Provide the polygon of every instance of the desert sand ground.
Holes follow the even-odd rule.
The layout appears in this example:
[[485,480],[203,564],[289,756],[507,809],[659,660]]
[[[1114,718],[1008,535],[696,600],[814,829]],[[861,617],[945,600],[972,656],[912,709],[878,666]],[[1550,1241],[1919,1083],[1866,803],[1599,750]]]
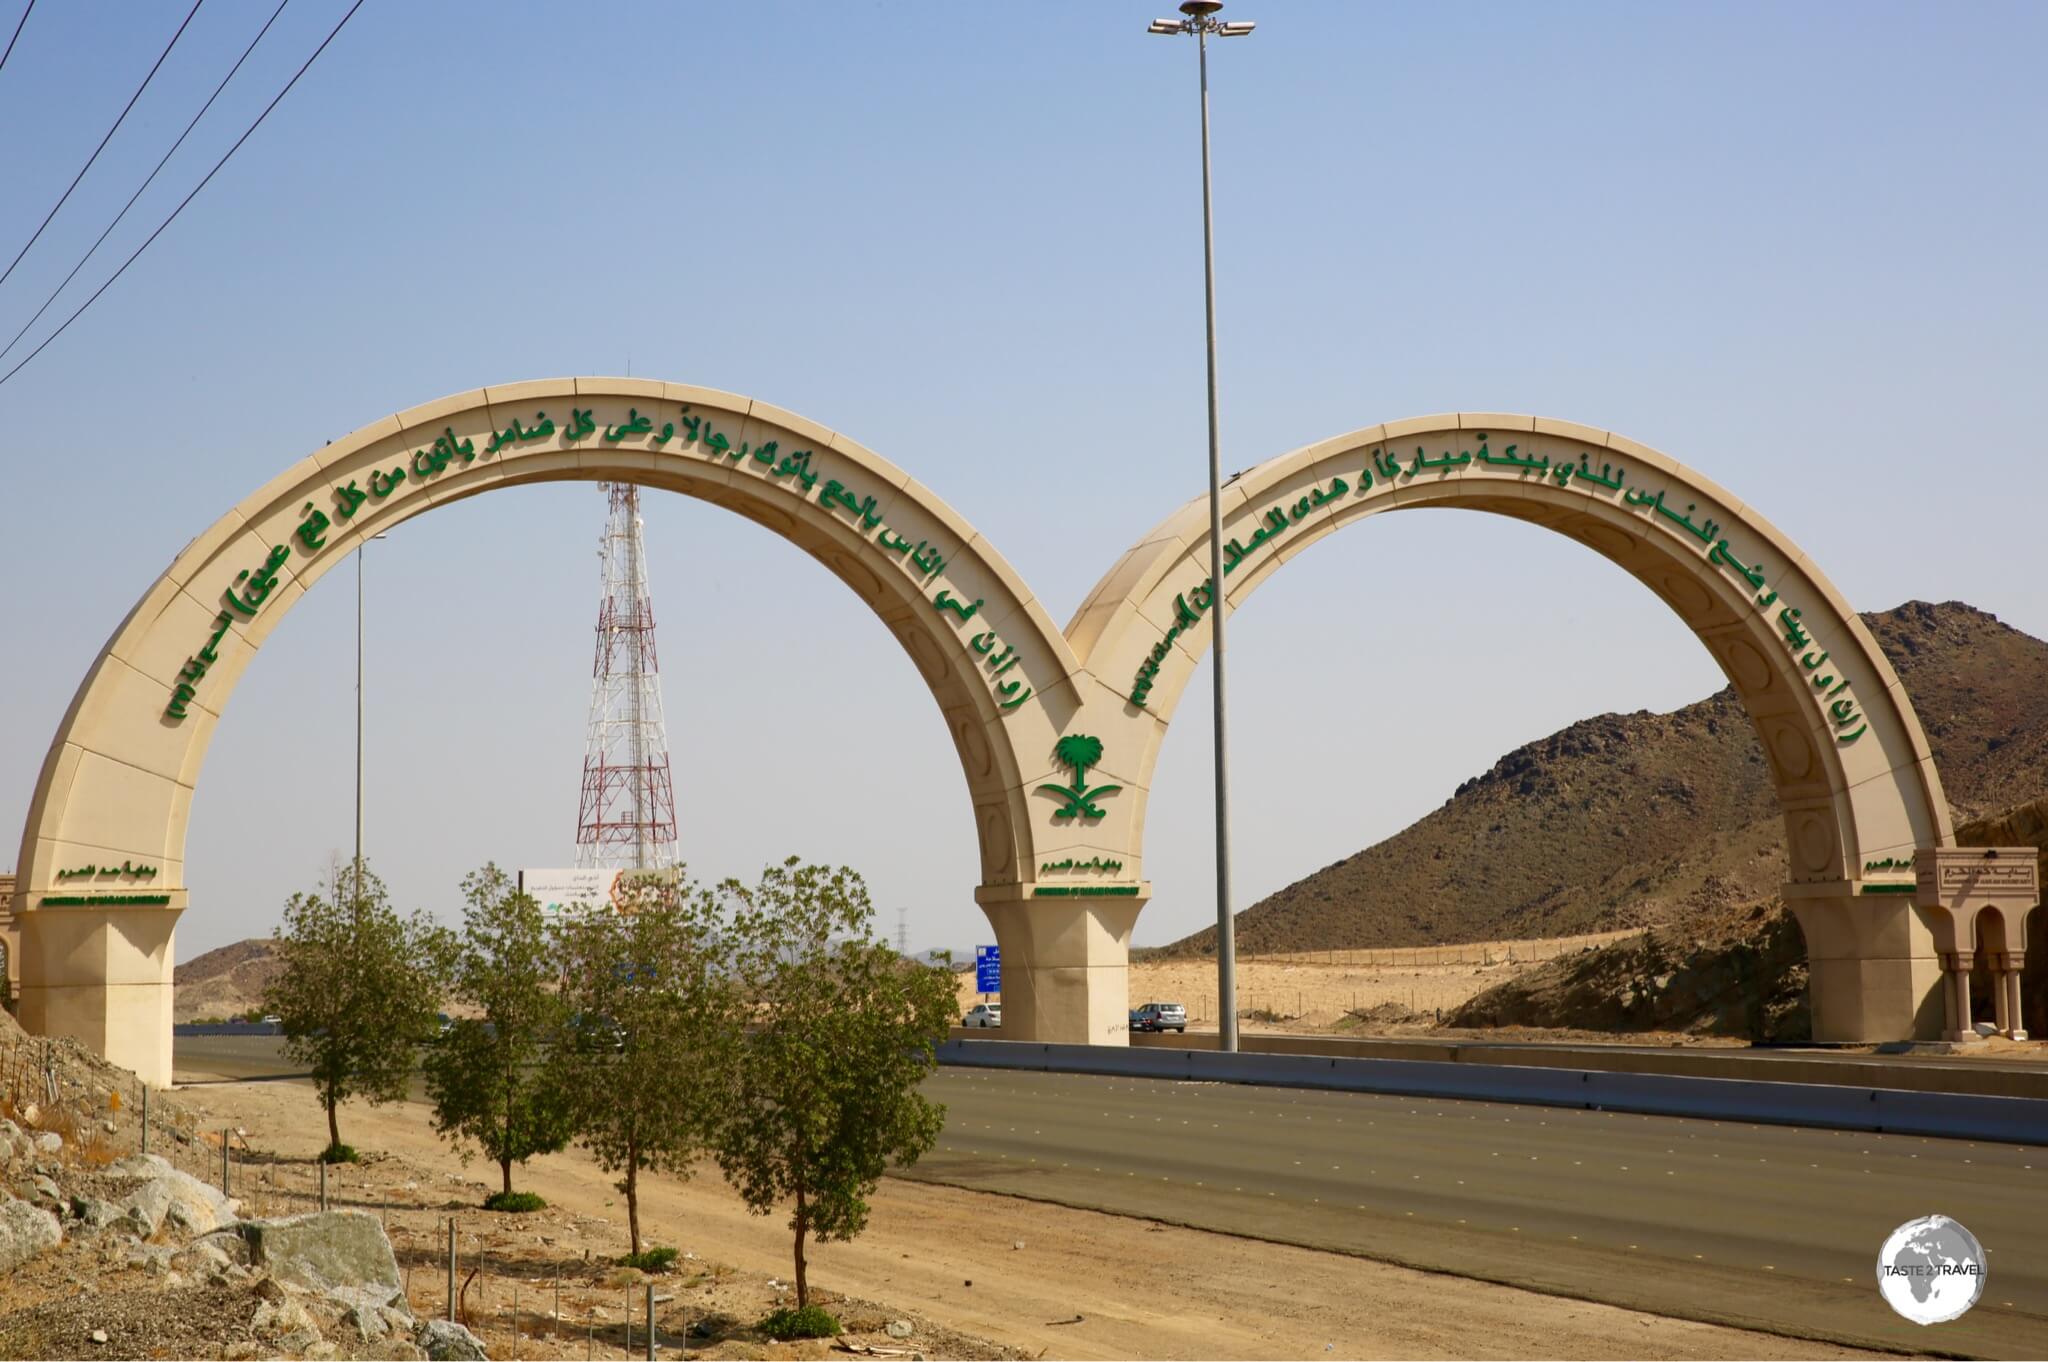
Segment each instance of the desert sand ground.
[[[931,1356],[1094,1357],[1831,1357],[1856,1355],[1819,1344],[1666,1318],[1346,1257],[962,1190],[884,1179],[867,1233],[853,1242],[812,1248],[813,1287],[854,1300],[842,1312],[866,1318],[876,1343],[926,1350]],[[386,1214],[417,1311],[444,1310],[446,1218],[456,1216],[465,1276],[479,1251],[487,1255],[487,1278],[469,1288],[470,1315],[495,1356],[622,1355],[618,1315],[629,1289],[612,1283],[603,1262],[625,1250],[624,1205],[612,1179],[578,1151],[534,1161],[516,1180],[550,1200],[550,1210],[526,1218],[474,1210],[496,1169],[460,1163],[416,1104],[370,1108],[349,1104],[342,1115],[344,1137],[383,1158],[339,1172],[335,1195]],[[695,1255],[659,1284],[665,1328],[715,1311],[744,1316],[786,1296],[791,1261],[784,1217],[754,1218],[708,1166],[689,1182],[653,1176],[644,1183],[643,1220],[649,1238]],[[283,1187],[311,1188],[310,1158],[324,1141],[324,1122],[309,1086],[276,1081],[195,1086],[180,1094],[208,1126],[238,1126],[260,1157],[236,1187],[258,1211],[299,1209],[277,1195]],[[828,1344],[774,1346],[730,1340],[691,1350],[717,1357],[823,1357]],[[553,1309],[552,1281],[565,1279],[566,1342],[534,1339],[535,1312]],[[911,1318],[918,1332],[900,1343],[879,1333],[882,1320]],[[516,1346],[511,1335],[514,1278],[519,1279],[526,1340]]]

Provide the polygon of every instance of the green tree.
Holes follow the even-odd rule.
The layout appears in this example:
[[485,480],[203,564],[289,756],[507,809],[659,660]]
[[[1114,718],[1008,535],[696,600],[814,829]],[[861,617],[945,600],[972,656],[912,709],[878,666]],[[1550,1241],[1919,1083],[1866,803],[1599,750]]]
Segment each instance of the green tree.
[[552,1049],[552,1079],[570,1103],[578,1139],[606,1171],[622,1174],[617,1185],[626,1198],[631,1249],[636,1258],[644,1252],[637,1194],[642,1170],[688,1176],[695,1157],[705,1150],[725,1094],[732,1040],[738,1031],[737,994],[711,895],[680,879],[673,884],[629,883],[622,912],[600,911],[564,917],[555,934],[562,973],[561,998],[567,1017],[564,1039]]
[[345,870],[337,862],[324,885],[289,897],[276,936],[281,970],[264,994],[264,1008],[280,1017],[287,1056],[310,1069],[328,1119],[330,1145],[322,1157],[332,1161],[348,1156],[338,1131],[338,1104],[354,1096],[378,1104],[403,1099],[419,1045],[433,1035],[452,945],[448,934],[420,912],[403,919],[391,908],[383,882],[361,864]]
[[568,1104],[543,1063],[547,1047],[558,1035],[566,1015],[556,986],[559,976],[545,912],[495,864],[488,864],[464,878],[465,922],[452,973],[452,994],[482,1015],[457,1019],[426,1052],[423,1068],[438,1133],[475,1145],[501,1169],[502,1196],[511,1197],[513,1164],[562,1149],[574,1131]]
[[865,1229],[873,1189],[889,1164],[909,1165],[934,1145],[942,1127],[945,1110],[918,1091],[954,1018],[955,994],[951,973],[906,960],[874,936],[872,903],[860,875],[849,869],[809,865],[792,858],[765,870],[755,887],[728,880],[721,888],[734,905],[732,937],[751,1024],[737,1047],[733,1098],[719,1127],[716,1154],[725,1176],[757,1215],[790,1202],[798,1307],[807,1306],[806,1240],[849,1240]]

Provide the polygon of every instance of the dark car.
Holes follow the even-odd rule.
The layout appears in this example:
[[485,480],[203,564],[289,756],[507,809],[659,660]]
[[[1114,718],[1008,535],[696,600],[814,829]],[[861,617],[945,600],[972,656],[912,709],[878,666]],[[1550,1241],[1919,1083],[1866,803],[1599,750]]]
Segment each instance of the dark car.
[[1161,1032],[1169,1030],[1184,1034],[1186,1027],[1186,1012],[1183,1004],[1175,1003],[1148,1002],[1130,1012],[1129,1027],[1132,1032]]

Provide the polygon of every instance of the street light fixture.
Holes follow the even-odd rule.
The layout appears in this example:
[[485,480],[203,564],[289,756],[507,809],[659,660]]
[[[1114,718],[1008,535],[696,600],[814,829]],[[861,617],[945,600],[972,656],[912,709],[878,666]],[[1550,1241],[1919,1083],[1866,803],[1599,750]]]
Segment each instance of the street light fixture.
[[1206,44],[1208,36],[1237,37],[1249,35],[1256,25],[1248,21],[1220,21],[1214,17],[1223,6],[1220,0],[1185,0],[1179,7],[1183,19],[1155,19],[1147,32],[1162,35],[1195,34],[1199,52],[1205,303],[1207,354],[1207,401],[1213,655],[1214,751],[1217,884],[1217,946],[1220,1049],[1230,1053],[1238,1049],[1234,970],[1235,952],[1230,877],[1226,756],[1224,618],[1226,610],[1220,512],[1220,471],[1212,193]]

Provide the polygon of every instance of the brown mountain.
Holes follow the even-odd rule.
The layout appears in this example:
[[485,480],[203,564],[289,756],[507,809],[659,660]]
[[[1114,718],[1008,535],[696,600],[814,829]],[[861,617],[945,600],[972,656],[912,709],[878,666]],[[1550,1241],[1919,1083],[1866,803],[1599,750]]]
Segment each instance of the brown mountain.
[[[1696,915],[1679,924],[1553,960],[1474,996],[1445,1019],[1450,1028],[1529,1027],[1605,1031],[1691,1031],[1746,1036],[1754,1040],[1804,1041],[1810,1037],[1805,941],[1790,912],[1777,902],[1757,902],[1726,911]],[[2036,847],[2044,876],[2048,874],[2048,795],[1995,815],[1957,824],[1959,846]],[[2030,950],[2022,976],[2022,1010],[2029,1030],[2048,1028],[2048,952]],[[1972,992],[1978,1021],[1993,1020],[1989,964],[1980,954]]]
[[[1753,729],[1731,689],[1674,712],[1599,715],[1516,750],[1459,788],[1443,806],[1396,835],[1291,884],[1243,912],[1236,927],[1240,949],[1257,952],[1412,945],[1563,935],[1639,925],[1680,926],[1775,896],[1785,876],[1780,815]],[[1863,617],[1901,677],[1928,734],[1957,823],[2015,806],[2048,791],[2048,646],[1963,603],[1912,603]],[[1214,928],[1159,949],[1169,955],[1214,952]]]
[[253,937],[205,953],[175,968],[174,1020],[181,1023],[206,1018],[232,1018],[262,1005],[262,992],[282,969],[272,939]]

